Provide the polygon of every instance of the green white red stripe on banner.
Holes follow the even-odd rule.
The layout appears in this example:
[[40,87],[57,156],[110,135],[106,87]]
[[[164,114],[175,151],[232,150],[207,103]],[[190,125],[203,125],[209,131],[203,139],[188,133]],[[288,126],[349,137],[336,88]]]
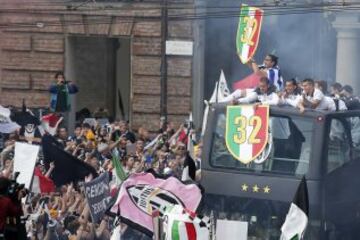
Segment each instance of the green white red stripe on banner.
[[[264,149],[266,145],[267,140],[268,124],[268,107],[257,106],[256,108],[252,105],[241,105],[241,107],[237,106],[228,106],[227,115],[226,138],[226,142],[228,149],[234,157],[244,163],[248,163],[259,155]],[[236,136],[239,138],[243,138],[240,144],[235,140]],[[239,117],[241,117],[241,121],[239,121]]]
[[263,14],[263,10],[254,7],[250,7],[246,5],[241,6],[240,16],[237,34],[236,41],[237,52],[242,63],[246,63],[252,58],[256,51],[258,44],[261,28]]
[[164,228],[166,236],[166,240],[209,240],[209,218],[197,216],[194,212],[188,210],[179,205],[174,205],[160,210],[163,214],[162,218],[164,219]]
[[172,229],[171,240],[196,240],[197,238],[196,231],[193,223],[187,222],[183,222],[175,220],[173,222]]

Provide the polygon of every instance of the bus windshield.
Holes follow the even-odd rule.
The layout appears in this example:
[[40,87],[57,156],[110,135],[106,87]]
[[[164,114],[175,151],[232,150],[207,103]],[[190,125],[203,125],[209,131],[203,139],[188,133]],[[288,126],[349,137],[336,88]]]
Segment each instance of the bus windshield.
[[210,163],[213,167],[222,168],[235,169],[244,172],[252,172],[261,174],[266,173],[273,173],[294,176],[298,176],[306,174],[308,170],[311,151],[314,124],[311,118],[300,117],[296,116],[292,117],[275,115],[270,116],[269,131],[269,136],[270,138],[268,146],[269,155],[268,159],[259,164],[254,161],[248,164],[243,164],[232,156],[227,149],[225,140],[226,118],[225,113],[218,113],[216,120],[216,126],[213,130],[212,134],[213,138],[211,149]]

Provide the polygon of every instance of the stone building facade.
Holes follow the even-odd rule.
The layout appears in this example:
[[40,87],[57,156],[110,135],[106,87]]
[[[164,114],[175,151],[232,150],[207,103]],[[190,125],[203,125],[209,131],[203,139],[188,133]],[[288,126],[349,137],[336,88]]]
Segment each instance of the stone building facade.
[[[65,75],[69,75],[77,65],[72,63],[69,51],[72,38],[81,39],[82,43],[86,43],[88,39],[96,38],[107,39],[125,39],[129,44],[129,77],[130,83],[124,91],[129,93],[128,105],[129,109],[129,119],[134,129],[143,125],[153,130],[157,129],[160,116],[160,78],[161,56],[161,2],[152,0],[102,3],[90,3],[82,6],[80,1],[65,4],[58,1],[44,0],[40,1],[8,0],[0,0],[0,104],[4,106],[9,105],[20,106],[24,98],[29,107],[49,107],[49,98],[48,87],[54,80],[54,74],[58,71],[65,70]],[[168,119],[177,123],[182,122],[191,109],[192,69],[192,57],[182,56],[168,56],[167,105]],[[168,40],[193,40],[193,27],[191,21],[168,21]],[[169,7],[169,15],[174,14],[192,12],[192,1],[182,1],[169,1],[169,6],[175,6],[179,4],[186,4],[188,8]],[[90,110],[100,101],[97,97],[96,90],[101,91],[96,83],[91,95],[87,99]],[[76,73],[71,80],[77,83]],[[95,79],[89,79],[89,87],[92,83]],[[92,48],[98,48],[95,42]],[[82,59],[74,58],[78,63]],[[89,55],[93,52],[90,47]],[[116,101],[115,97],[110,101]],[[103,96],[108,97],[106,92]]]

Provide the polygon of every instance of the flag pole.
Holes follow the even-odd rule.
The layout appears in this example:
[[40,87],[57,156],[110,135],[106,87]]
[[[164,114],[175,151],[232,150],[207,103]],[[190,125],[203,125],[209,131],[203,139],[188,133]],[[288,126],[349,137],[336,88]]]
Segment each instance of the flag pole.
[[209,231],[210,229],[209,234],[209,240],[216,240],[216,231],[215,224],[214,213],[215,212],[211,211],[210,216],[210,224],[209,229],[210,227]]
[[160,84],[161,89],[160,94],[160,113],[163,118],[164,116],[166,121],[167,119],[167,66],[166,46],[166,42],[168,33],[168,11],[167,0],[162,0],[161,17],[161,55]]
[[215,103],[218,103],[218,96],[219,86],[219,82],[221,81],[217,81],[218,84],[216,86],[216,99]]
[[160,217],[160,213],[159,210],[152,212],[153,231],[153,240],[162,240],[163,232],[163,223]]

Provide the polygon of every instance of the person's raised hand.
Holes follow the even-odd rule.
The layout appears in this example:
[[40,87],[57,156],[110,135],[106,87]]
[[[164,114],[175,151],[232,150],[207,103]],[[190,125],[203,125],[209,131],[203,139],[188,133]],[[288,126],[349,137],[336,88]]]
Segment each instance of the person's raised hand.
[[305,110],[304,106],[300,105],[299,108],[300,113],[302,113],[302,115],[305,111]]
[[54,162],[50,162],[50,168],[53,169],[55,168],[55,163]]
[[70,194],[73,188],[73,183],[70,183],[67,187],[67,194]]
[[93,180],[93,175],[91,174],[87,175],[89,176],[85,176],[85,182],[89,182]]

